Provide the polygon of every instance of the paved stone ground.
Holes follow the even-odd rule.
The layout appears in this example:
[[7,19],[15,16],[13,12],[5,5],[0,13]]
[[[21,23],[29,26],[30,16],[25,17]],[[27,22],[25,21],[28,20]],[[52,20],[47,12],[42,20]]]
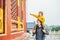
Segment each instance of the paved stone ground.
[[[45,40],[60,40],[60,34],[50,34],[45,36]],[[30,30],[31,35],[30,33],[30,37],[29,40],[35,40],[35,36],[32,36],[32,32]]]
[[[14,39],[12,40],[35,40],[35,36],[34,35],[33,37],[31,32],[29,33],[25,33],[21,36]],[[46,35],[45,40],[60,40],[60,35],[56,35],[52,34],[54,35],[49,34],[51,35]]]
[[[46,35],[45,40],[60,40],[60,35]],[[35,40],[35,37],[30,37],[30,40]]]
[[29,33],[24,33],[23,35],[14,39],[11,40],[29,40],[30,36]]

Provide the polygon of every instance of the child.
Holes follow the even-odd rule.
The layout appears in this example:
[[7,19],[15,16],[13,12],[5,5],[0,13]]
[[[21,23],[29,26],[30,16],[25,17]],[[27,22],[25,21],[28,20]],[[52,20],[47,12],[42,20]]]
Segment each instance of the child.
[[36,35],[36,40],[44,40],[45,36],[44,34],[46,33],[42,23],[40,20],[37,20],[37,24],[35,25],[36,27],[36,29],[33,29],[33,33],[37,34]]
[[41,21],[44,25],[45,19],[43,15],[43,12],[41,11],[40,10],[38,15],[34,14],[29,14],[31,15],[40,20],[41,20]]

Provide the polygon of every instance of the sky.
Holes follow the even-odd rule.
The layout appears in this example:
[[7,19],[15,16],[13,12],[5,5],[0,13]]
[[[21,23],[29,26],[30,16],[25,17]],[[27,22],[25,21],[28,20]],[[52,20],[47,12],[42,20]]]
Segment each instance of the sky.
[[34,17],[29,14],[31,13],[38,14],[39,11],[43,11],[45,19],[45,24],[50,25],[60,25],[60,0],[26,0],[26,21],[28,22],[32,22],[36,21],[36,17],[35,19]]

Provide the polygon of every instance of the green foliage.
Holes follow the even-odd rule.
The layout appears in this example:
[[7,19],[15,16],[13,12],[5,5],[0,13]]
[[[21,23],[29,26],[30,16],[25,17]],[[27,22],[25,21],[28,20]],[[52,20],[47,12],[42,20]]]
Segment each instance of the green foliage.
[[52,27],[51,31],[59,31],[60,30],[60,26],[56,26]]

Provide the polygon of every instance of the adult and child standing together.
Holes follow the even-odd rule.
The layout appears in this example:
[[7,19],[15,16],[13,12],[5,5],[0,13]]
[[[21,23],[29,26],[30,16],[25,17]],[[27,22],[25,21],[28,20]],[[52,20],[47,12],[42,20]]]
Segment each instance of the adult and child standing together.
[[38,15],[34,14],[29,14],[35,17],[36,19],[37,17],[37,23],[34,27],[32,31],[34,36],[35,33],[36,35],[36,40],[44,40],[45,39],[45,35],[46,31],[44,25],[45,19],[43,15],[43,12],[41,11],[40,10]]

